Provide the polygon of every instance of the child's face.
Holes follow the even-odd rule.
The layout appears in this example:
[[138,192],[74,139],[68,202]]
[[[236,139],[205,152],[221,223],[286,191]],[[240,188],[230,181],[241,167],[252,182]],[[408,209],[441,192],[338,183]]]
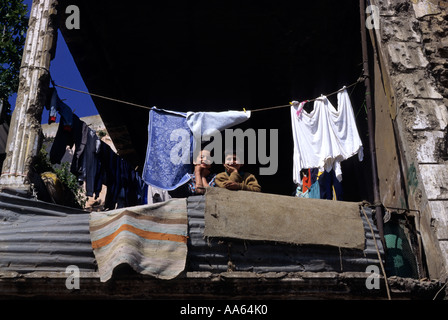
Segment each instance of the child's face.
[[230,155],[226,155],[225,160],[225,164],[234,168],[238,170],[243,166],[243,165],[240,160],[236,154],[228,154]]
[[197,160],[193,163],[196,165],[200,165],[202,167],[206,168],[210,168],[211,166],[211,159],[210,152],[207,150],[202,150],[196,159]]

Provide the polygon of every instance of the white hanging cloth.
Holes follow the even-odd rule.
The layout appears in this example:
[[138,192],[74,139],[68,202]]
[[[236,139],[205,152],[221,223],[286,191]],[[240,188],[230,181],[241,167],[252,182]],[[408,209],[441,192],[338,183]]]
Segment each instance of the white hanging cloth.
[[363,148],[356,124],[353,109],[346,88],[337,94],[338,106],[337,110],[324,95],[316,99],[314,103],[314,109],[309,113],[302,109],[302,105],[292,104],[291,109],[292,132],[294,144],[293,165],[293,182],[301,185],[300,170],[310,168],[317,168],[328,171],[335,170],[335,174],[339,181],[342,181],[341,161],[345,160],[358,153],[359,160],[363,161]]

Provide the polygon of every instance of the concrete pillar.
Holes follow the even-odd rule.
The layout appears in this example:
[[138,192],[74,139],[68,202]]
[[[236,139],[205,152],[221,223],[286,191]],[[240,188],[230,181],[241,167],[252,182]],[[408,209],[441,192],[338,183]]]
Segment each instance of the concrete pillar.
[[50,63],[55,51],[57,34],[56,15],[57,0],[34,0],[31,9],[29,24],[22,60],[16,104],[12,116],[6,148],[7,153],[0,178],[0,189],[11,189],[28,193],[32,191],[31,187],[32,175],[31,168],[33,159],[40,149],[41,143],[41,117],[49,85],[50,75],[49,71]]

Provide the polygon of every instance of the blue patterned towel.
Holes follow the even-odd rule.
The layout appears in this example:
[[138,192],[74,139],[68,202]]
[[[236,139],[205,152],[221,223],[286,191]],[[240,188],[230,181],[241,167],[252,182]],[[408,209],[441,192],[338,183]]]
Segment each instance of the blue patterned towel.
[[173,190],[186,183],[190,178],[189,174],[191,171],[191,133],[186,121],[186,113],[175,112],[154,108],[149,111],[148,140],[146,156],[143,172],[143,178],[146,183],[152,186],[167,190]]
[[211,135],[215,133],[243,122],[250,118],[250,111],[246,112],[235,111],[213,112],[192,112],[184,113],[160,109],[154,107],[149,111],[148,141],[146,157],[143,173],[143,178],[146,183],[152,186],[167,190],[173,190],[189,181],[192,168],[193,151],[196,145],[196,139],[203,141],[204,137],[208,141]]

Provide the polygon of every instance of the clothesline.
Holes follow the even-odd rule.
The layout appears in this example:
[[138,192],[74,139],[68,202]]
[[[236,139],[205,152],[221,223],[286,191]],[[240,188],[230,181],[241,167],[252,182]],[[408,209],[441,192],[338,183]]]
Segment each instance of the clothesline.
[[106,96],[96,94],[68,87],[64,86],[58,85],[53,82],[53,86],[76,92],[89,95],[92,96],[108,100],[121,103],[130,105],[138,107],[147,109],[151,109],[151,108],[147,106],[141,105],[126,101],[108,97]]
[[[348,88],[352,87],[365,80],[364,79],[363,77],[359,77],[357,81],[336,91],[325,95],[327,97],[331,96],[343,91]],[[259,109],[251,110],[251,112],[263,111],[268,110],[281,108],[286,107],[291,107],[291,103],[287,105],[276,106],[272,107],[268,107]],[[306,102],[312,102],[316,101],[320,97],[308,100],[303,100]]]
[[[109,97],[101,95],[80,90],[60,85],[55,84],[54,80],[51,80],[54,87],[58,87],[64,89],[92,96],[108,100],[133,106],[147,109],[151,109],[151,107],[130,102]],[[331,93],[324,95],[327,96],[331,96],[340,92],[346,89],[354,86],[363,81],[364,81],[364,77],[360,77],[357,81],[343,88]],[[269,110],[281,108],[290,107],[291,103],[287,105],[282,105],[269,107],[250,110],[252,112],[264,111]],[[309,100],[303,100],[307,102],[311,102],[315,101],[320,98],[316,98]],[[246,110],[244,107],[243,109],[245,112]]]

